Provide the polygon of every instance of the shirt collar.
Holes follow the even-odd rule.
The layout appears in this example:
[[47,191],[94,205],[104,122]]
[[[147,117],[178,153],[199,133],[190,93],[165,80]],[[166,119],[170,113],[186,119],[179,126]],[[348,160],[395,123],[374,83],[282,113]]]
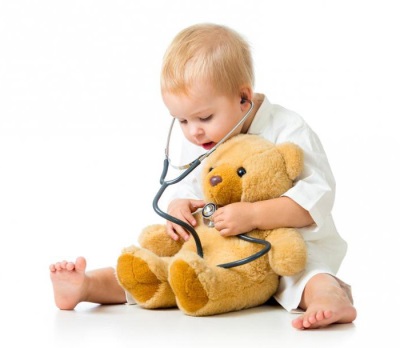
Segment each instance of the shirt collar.
[[266,127],[269,122],[271,114],[272,106],[272,105],[264,94],[259,94],[260,99],[264,99],[263,100],[249,128],[248,133],[249,134],[261,134],[261,133]]

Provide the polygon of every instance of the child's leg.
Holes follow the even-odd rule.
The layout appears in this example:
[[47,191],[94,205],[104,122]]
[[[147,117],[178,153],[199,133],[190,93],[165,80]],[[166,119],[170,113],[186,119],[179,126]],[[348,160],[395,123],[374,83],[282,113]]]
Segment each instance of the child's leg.
[[341,285],[337,279],[329,274],[321,273],[314,276],[309,280],[305,287],[299,307],[305,310],[304,314],[293,320],[292,325],[298,329],[311,329],[323,327],[336,323],[350,323],[354,321],[357,315],[356,309],[354,308],[351,293],[344,285]]
[[78,257],[74,263],[65,261],[50,265],[50,276],[52,281],[55,301],[58,308],[68,310],[74,309],[79,302],[90,302],[102,304],[120,304],[126,302],[125,292],[119,285],[113,268],[104,268],[91,271],[86,273],[86,260],[82,257]]

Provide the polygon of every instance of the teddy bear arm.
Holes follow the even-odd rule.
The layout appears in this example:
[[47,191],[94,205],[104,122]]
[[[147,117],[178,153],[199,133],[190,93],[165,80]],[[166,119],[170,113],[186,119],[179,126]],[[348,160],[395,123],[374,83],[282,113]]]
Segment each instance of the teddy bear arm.
[[282,276],[290,276],[301,272],[305,267],[307,259],[307,252],[306,245],[302,236],[297,230],[290,228],[280,228],[272,231],[266,239],[271,243],[271,249],[269,253],[269,259],[272,269],[278,274]]
[[139,236],[139,243],[142,247],[151,251],[157,255],[163,257],[167,256],[168,257],[175,255],[181,248],[184,242],[182,240],[176,241],[167,235],[165,225],[158,224],[156,225],[151,225],[147,227],[143,230]]

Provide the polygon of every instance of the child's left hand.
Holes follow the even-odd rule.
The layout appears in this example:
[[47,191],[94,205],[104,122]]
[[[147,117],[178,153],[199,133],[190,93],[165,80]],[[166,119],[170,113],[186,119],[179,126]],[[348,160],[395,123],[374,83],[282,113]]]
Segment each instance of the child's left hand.
[[248,232],[256,228],[254,224],[253,211],[252,203],[246,202],[236,202],[223,207],[218,208],[212,216],[212,220],[216,229],[217,229],[223,237],[232,236]]

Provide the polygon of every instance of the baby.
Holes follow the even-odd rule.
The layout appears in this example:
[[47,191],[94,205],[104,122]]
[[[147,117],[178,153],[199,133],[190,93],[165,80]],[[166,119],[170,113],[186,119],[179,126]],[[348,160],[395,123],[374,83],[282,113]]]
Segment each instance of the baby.
[[[248,43],[236,32],[228,27],[212,24],[197,24],[182,30],[174,39],[165,53],[161,75],[161,89],[163,101],[170,113],[179,123],[185,138],[182,157],[189,162],[214,146],[232,129],[249,109],[251,100],[255,106],[246,120],[231,136],[240,133],[258,134],[275,143],[290,142],[298,144],[304,151],[305,161],[303,174],[291,189],[277,199],[252,203],[239,202],[218,209],[213,216],[215,226],[222,236],[230,236],[256,229],[271,229],[281,227],[297,227],[306,241],[309,254],[305,271],[295,276],[281,278],[279,289],[274,297],[280,305],[288,311],[303,311],[300,315],[292,321],[292,327],[299,329],[310,329],[323,327],[336,323],[349,323],[355,320],[357,313],[353,303],[350,286],[335,276],[346,254],[347,244],[337,232],[331,213],[335,194],[335,181],[326,155],[318,137],[301,116],[280,106],[271,104],[265,95],[253,92],[254,78],[252,58]],[[106,304],[126,303],[128,297],[119,285],[112,267],[86,272],[86,260],[79,256],[74,263],[65,261],[50,265],[50,273],[53,284],[56,305],[61,309],[72,309],[82,301]],[[197,224],[192,213],[205,204],[202,198],[199,171],[191,174],[176,187],[176,192],[167,208],[169,214],[192,225]],[[171,238],[188,240],[189,234],[180,226],[167,221],[167,233]]]

